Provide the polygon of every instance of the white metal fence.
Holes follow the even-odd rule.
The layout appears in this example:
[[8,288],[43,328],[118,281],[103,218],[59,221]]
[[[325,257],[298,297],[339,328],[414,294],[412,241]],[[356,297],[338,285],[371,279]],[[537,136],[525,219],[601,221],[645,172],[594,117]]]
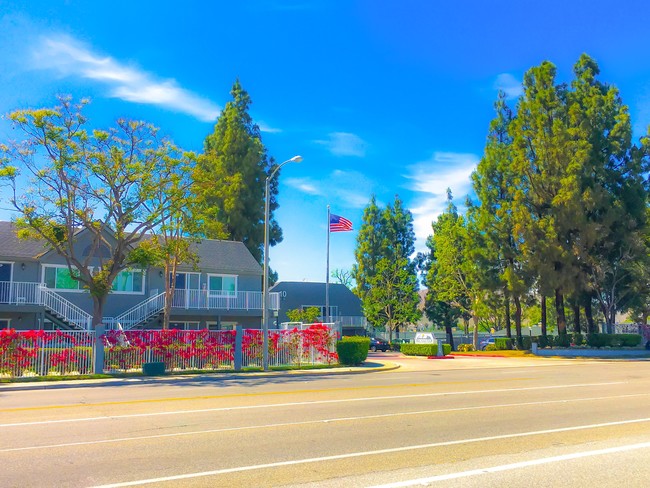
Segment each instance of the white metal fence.
[[[104,371],[108,373],[140,372],[144,363],[155,362],[165,362],[166,371],[212,370],[231,370],[235,368],[237,354],[241,359],[241,368],[262,367],[262,331],[255,329],[239,329],[241,348],[237,351],[237,331],[124,330],[108,330],[102,338],[104,347]],[[18,377],[44,375],[80,375],[93,373],[95,331],[46,331],[38,330],[26,331],[4,330],[0,332],[0,377]],[[336,331],[323,324],[317,324],[302,330],[269,330],[269,365],[274,366],[297,366],[336,363]]]

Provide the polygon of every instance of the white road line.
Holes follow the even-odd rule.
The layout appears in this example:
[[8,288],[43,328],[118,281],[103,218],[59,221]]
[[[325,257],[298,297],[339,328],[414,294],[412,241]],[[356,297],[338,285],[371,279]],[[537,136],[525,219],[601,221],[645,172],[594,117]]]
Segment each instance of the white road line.
[[474,476],[511,470],[563,461],[630,451],[634,450],[650,448],[650,442],[641,443],[581,452],[543,458],[497,466],[435,476],[427,478],[422,478],[373,486],[369,488],[396,488],[409,487],[417,485],[422,486],[441,481],[445,481]]
[[343,403],[414,398],[436,397],[447,396],[493,393],[502,393],[524,391],[559,389],[626,384],[626,382],[607,382],[603,383],[596,383],[532,387],[501,389],[448,392],[441,392],[422,394],[387,396],[342,399],[299,402],[291,402],[276,404],[250,405],[204,409],[158,412],[78,418],[25,422],[0,424],[0,428],[17,427],[36,425],[45,425],[61,423],[67,423],[135,418],[172,415],[182,415],[196,413],[223,412],[240,410],[263,409],[297,406]]
[[94,488],[118,488],[187,479],[263,469],[312,463],[331,461],[377,455],[447,446],[482,442],[556,433],[591,429],[637,423],[650,422],[650,418],[627,420],[576,426],[527,432],[458,440],[377,450],[357,452],[352,453],[319,457],[301,459],[256,465],[245,466],[193,473],[189,473],[172,476],[115,483],[95,486]]
[[0,453],[44,449],[49,449],[89,445],[114,443],[161,438],[166,438],[248,430],[257,430],[265,428],[273,428],[313,424],[341,422],[414,415],[422,415],[497,408],[506,408],[528,406],[603,400],[645,396],[650,395],[650,393],[627,395],[560,400],[514,403],[465,407],[407,412],[402,412],[352,417],[344,417],[306,421],[269,424],[215,429],[144,436],[86,441],[48,445],[41,445],[12,448],[0,449]]

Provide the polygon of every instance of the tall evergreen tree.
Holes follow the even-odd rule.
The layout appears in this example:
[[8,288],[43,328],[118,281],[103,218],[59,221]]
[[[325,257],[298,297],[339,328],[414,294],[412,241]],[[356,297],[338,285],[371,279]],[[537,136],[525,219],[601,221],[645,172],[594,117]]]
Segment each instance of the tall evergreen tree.
[[507,333],[510,337],[510,301],[514,302],[514,317],[517,342],[521,345],[522,335],[522,297],[529,291],[531,280],[531,275],[523,258],[520,240],[516,238],[513,208],[516,185],[519,175],[513,166],[512,145],[512,138],[508,130],[515,116],[505,102],[505,93],[500,93],[495,106],[497,116],[491,123],[484,155],[472,177],[473,187],[478,199],[478,204],[470,207],[469,216],[476,232],[471,241],[473,256],[482,270],[484,284],[491,292],[502,295],[506,315]]
[[370,288],[369,279],[375,275],[377,263],[381,258],[381,251],[384,238],[383,234],[384,230],[381,210],[377,207],[376,197],[372,194],[369,204],[364,210],[362,218],[362,223],[357,236],[355,251],[355,263],[352,270],[353,277],[356,284],[355,292],[358,297],[363,300]]
[[[226,238],[243,242],[258,262],[263,260],[264,229],[265,179],[274,168],[274,160],[269,158],[261,139],[260,131],[248,112],[252,100],[237,79],[231,90],[232,100],[228,102],[220,115],[212,133],[204,140],[204,152],[198,159],[194,173],[195,188],[199,202],[199,219],[205,236],[209,238]],[[276,176],[271,183],[270,200],[269,242],[272,246],[282,241],[282,230],[273,217],[273,211],[278,208],[277,198],[278,190]]]

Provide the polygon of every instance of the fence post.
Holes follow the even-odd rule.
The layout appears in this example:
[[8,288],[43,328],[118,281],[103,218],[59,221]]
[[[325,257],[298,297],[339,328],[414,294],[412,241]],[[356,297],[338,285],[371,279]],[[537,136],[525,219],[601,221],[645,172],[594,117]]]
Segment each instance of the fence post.
[[242,358],[243,354],[242,350],[243,336],[243,329],[242,325],[236,325],[236,331],[234,349],[234,367],[235,371],[240,371],[242,368]]
[[95,334],[94,338],[93,355],[93,374],[104,374],[104,348],[102,336],[104,335],[105,331],[105,326],[102,324],[98,324],[94,332]]

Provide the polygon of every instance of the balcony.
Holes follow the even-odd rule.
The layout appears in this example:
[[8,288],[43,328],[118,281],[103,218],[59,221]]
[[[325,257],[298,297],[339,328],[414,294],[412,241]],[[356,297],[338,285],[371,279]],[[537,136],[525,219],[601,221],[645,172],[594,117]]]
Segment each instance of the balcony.
[[[172,307],[176,309],[231,310],[262,310],[263,293],[251,291],[229,292],[223,292],[204,290],[175,290],[174,296],[172,302]],[[273,310],[279,310],[279,293],[269,293],[269,308]]]
[[40,284],[31,282],[16,282],[0,281],[0,304],[19,305],[41,305],[41,299],[39,291]]

